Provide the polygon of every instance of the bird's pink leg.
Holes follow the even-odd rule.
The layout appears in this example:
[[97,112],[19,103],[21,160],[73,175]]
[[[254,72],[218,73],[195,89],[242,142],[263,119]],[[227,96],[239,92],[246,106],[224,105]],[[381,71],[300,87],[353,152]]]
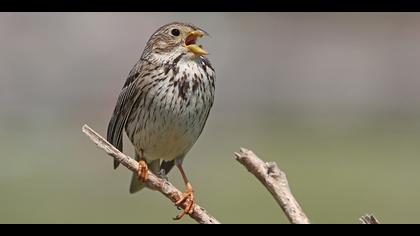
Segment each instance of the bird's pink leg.
[[183,178],[184,182],[186,185],[186,190],[175,204],[179,207],[180,207],[182,203],[186,202],[186,205],[183,211],[178,214],[174,219],[174,220],[178,220],[182,218],[185,214],[192,214],[194,210],[194,197],[193,190],[192,186],[188,180],[182,167],[182,165],[177,165],[178,168]]

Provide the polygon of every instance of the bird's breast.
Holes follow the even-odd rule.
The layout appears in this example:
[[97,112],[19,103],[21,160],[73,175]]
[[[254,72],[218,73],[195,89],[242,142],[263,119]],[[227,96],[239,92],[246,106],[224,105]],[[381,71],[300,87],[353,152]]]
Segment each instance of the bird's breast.
[[198,138],[204,126],[213,103],[214,95],[214,82],[212,81],[214,74],[210,74],[202,67],[196,63],[191,64],[181,64],[165,72],[166,68],[162,69],[163,73],[160,78],[154,78],[155,85],[151,87],[150,91],[139,99],[144,99],[144,105],[136,110],[136,122],[131,127],[127,126],[127,134],[131,129],[131,139],[136,148],[144,150],[146,158],[151,159],[161,159],[170,160],[187,153]]

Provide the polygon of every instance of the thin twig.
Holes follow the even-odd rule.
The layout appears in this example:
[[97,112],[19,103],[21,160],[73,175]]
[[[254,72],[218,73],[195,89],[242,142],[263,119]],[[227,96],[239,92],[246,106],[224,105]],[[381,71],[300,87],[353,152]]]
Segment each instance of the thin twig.
[[[104,150],[107,154],[116,159],[124,166],[136,174],[138,170],[138,162],[121,152],[116,148],[108,142],[95,131],[85,124],[82,128],[83,133],[85,133],[100,149]],[[147,186],[152,189],[160,192],[174,203],[181,197],[182,194],[183,193],[176,188],[168,181],[158,177],[149,171],[148,176],[146,183]],[[196,204],[195,203],[193,213],[189,216],[193,219],[202,224],[220,224],[220,222],[206,212],[205,209]],[[187,203],[184,202],[181,207],[183,209],[187,208]]]
[[358,220],[362,223],[360,224],[380,224],[379,220],[373,215],[372,214],[368,214],[363,216]]
[[239,153],[235,153],[236,160],[246,167],[253,175],[259,179],[261,183],[265,186],[272,195],[276,201],[280,206],[286,215],[291,224],[309,224],[309,220],[296,200],[292,194],[285,173],[279,169],[276,163],[272,162],[265,162],[260,159],[251,151],[244,148],[241,148]]

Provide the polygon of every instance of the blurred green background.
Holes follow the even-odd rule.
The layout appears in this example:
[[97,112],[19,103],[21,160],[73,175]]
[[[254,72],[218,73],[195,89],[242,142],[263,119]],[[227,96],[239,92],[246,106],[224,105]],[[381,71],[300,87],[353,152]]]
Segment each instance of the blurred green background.
[[[148,190],[132,195],[128,193],[130,174],[124,167],[113,171],[111,158],[107,156],[82,134],[81,127],[85,122],[103,135],[126,75],[139,57],[148,38],[161,25],[177,20],[193,23],[209,32],[211,37],[200,41],[210,53],[209,57],[216,69],[217,76],[215,104],[203,133],[185,160],[185,169],[195,189],[197,202],[223,223],[287,223],[286,218],[270,195],[255,178],[233,159],[233,153],[241,147],[250,148],[266,161],[275,161],[287,173],[293,193],[313,223],[358,223],[358,217],[366,213],[374,213],[383,223],[419,223],[420,173],[420,14],[416,13],[0,13],[0,146],[1,150],[0,181],[0,223],[177,223],[171,219],[179,211],[158,193]],[[180,174],[175,170],[170,173],[169,179],[183,190]],[[131,156],[132,149],[126,140],[125,152]],[[195,223],[186,216],[180,223]]]

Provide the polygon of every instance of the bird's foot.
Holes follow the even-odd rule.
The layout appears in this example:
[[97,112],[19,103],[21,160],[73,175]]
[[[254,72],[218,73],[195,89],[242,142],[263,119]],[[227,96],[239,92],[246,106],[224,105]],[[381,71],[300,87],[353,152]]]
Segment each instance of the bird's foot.
[[140,159],[142,160],[139,160],[138,177],[139,181],[144,182],[148,181],[147,180],[148,174],[148,167],[146,161],[144,159]]
[[185,201],[186,205],[182,212],[179,213],[174,219],[174,220],[178,220],[182,218],[185,214],[192,214],[194,211],[194,205],[195,205],[194,201],[194,197],[193,190],[191,184],[189,184],[188,182],[186,191],[182,194],[180,198],[175,204],[178,208],[180,208],[183,202],[184,203]]

